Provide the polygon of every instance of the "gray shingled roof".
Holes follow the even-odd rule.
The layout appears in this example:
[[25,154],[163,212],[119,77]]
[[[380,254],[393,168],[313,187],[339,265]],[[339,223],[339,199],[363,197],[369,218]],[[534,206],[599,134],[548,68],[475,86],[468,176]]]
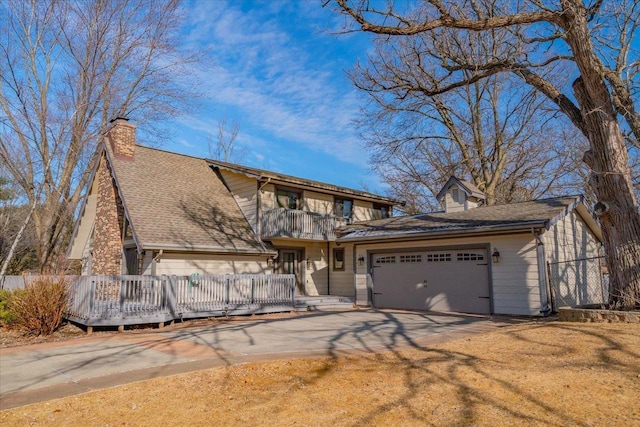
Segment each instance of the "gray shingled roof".
[[331,192],[350,194],[358,197],[392,205],[398,205],[404,203],[398,200],[382,196],[368,192],[307,179],[279,173],[221,161],[212,159],[207,159],[208,163],[215,167],[242,174],[264,180],[269,179],[294,185],[298,185],[306,187],[311,187]]
[[255,253],[268,253],[266,249],[258,239],[231,194],[217,175],[208,165],[206,160],[136,145],[134,159],[124,159],[114,156],[109,144],[105,144],[121,195],[130,219],[135,238],[142,249],[184,250],[210,252]]
[[555,218],[576,206],[581,200],[581,196],[567,196],[526,202],[474,208],[466,211],[452,212],[440,212],[397,217],[356,223],[343,228],[338,240],[343,241],[395,236],[399,237],[407,235],[420,234],[462,234],[472,232],[488,232],[530,227],[541,227],[546,226]]

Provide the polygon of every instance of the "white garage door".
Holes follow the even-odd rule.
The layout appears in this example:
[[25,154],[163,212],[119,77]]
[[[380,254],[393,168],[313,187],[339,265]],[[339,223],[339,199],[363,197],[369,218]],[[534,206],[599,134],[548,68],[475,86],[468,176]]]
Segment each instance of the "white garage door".
[[450,311],[468,313],[487,314],[491,313],[487,249],[462,249],[460,250],[449,250],[374,254],[372,258],[373,264],[373,305],[380,308],[389,308],[442,311]]

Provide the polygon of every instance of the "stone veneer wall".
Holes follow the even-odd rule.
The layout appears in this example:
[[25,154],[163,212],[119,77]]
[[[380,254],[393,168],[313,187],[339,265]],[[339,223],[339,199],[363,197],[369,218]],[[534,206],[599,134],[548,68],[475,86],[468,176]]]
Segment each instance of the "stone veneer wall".
[[124,214],[123,206],[116,188],[106,157],[102,155],[96,176],[98,183],[98,189],[96,213],[96,217],[93,238],[93,253],[91,270],[93,275],[121,275],[122,257],[122,242],[121,237]]
[[640,312],[636,311],[618,311],[601,309],[560,307],[558,310],[558,318],[560,321],[573,322],[603,322],[626,323],[640,323]]

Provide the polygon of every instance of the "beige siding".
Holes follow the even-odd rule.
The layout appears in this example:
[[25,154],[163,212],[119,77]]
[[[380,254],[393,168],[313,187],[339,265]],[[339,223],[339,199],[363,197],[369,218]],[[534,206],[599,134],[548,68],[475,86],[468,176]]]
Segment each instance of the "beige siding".
[[[551,277],[547,278],[549,287],[553,289],[556,307],[564,305],[578,305],[586,303],[601,302],[605,296],[601,275],[601,261],[594,258],[599,255],[599,242],[579,215],[574,211],[567,215],[542,236],[545,252],[545,257],[549,268],[544,270],[542,274],[550,273]],[[573,262],[562,262],[575,260],[581,260]]]
[[327,248],[325,242],[319,242],[305,245],[305,255],[308,262],[306,267],[305,282],[305,290],[306,294],[311,296],[328,294],[327,283],[328,265]]
[[576,212],[574,211],[567,215],[548,231],[542,235],[542,239],[545,246],[547,261],[553,262],[578,259],[597,256],[599,255],[599,243],[588,227]]
[[460,200],[454,200],[452,194],[454,190],[458,190],[459,198],[463,197],[463,190],[456,185],[452,185],[449,189],[444,196],[444,203],[445,211],[448,212],[462,211],[465,210],[464,203],[461,203]]
[[234,256],[230,255],[209,255],[187,254],[168,254],[166,253],[161,256],[160,261],[156,263],[156,275],[190,275],[194,273],[199,273],[200,275],[213,274],[261,274],[270,273],[271,269],[267,267],[267,262],[266,257]]
[[244,175],[224,170],[220,170],[225,182],[241,210],[255,232],[257,229],[257,180]]
[[353,221],[363,221],[367,220],[376,219],[374,215],[373,207],[373,203],[359,200],[355,200],[354,203]]
[[333,201],[334,199],[332,195],[319,193],[310,191],[305,191],[303,195],[303,210],[310,212],[318,213],[323,215],[332,214],[333,212]]
[[[288,239],[275,239],[271,242],[276,248],[285,249],[304,249],[304,260],[299,265],[303,269],[304,275],[303,279],[304,283],[304,293],[309,296],[327,295],[328,291],[327,287],[328,263],[327,246],[326,242],[307,242]],[[334,293],[332,288],[332,295]]]
[[[542,307],[540,291],[535,240],[531,234],[524,233],[510,236],[495,236],[432,240],[428,241],[400,242],[381,244],[357,245],[356,258],[381,250],[410,248],[415,250],[439,247],[454,247],[460,245],[475,245],[484,246],[489,244],[491,253],[495,247],[500,253],[500,262],[491,264],[493,309],[495,314],[534,315],[539,315]],[[368,275],[366,266],[357,266],[357,271],[355,276],[356,298],[358,304],[368,300]]]
[[333,249],[337,247],[332,243],[330,257],[331,257],[330,266],[330,282],[331,294],[335,295],[353,297],[355,292],[354,287],[354,272],[353,249],[353,245],[342,245],[338,248],[344,248],[345,252],[344,265],[344,271],[338,270],[333,270]]
[[262,188],[260,196],[261,210],[264,212],[276,208],[275,193],[275,186],[272,184],[267,184]]

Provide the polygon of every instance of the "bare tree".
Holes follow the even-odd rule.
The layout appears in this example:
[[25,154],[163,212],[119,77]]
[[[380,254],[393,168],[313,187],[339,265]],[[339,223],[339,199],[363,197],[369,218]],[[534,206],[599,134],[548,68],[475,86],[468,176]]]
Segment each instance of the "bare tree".
[[209,147],[209,154],[212,158],[226,162],[241,163],[246,155],[246,152],[243,148],[239,148],[236,143],[236,139],[239,131],[239,126],[237,122],[233,121],[229,130],[227,127],[227,118],[225,117],[218,122],[218,132],[215,138],[211,135],[208,135]]
[[42,271],[56,268],[55,263],[68,242],[73,217],[96,159],[96,144],[111,118],[125,115],[147,125],[183,112],[193,101],[194,91],[179,84],[179,78],[188,72],[188,65],[196,63],[200,57],[178,51],[181,16],[178,0],[124,0],[116,2],[92,1],[73,2],[58,0],[43,2],[35,0],[5,0],[0,6],[2,25],[0,53],[0,157],[11,177],[18,185],[28,204],[34,207],[33,218],[38,244],[37,252]]
[[[587,5],[581,0],[560,0],[545,2],[534,0],[515,2],[504,0],[490,1],[491,8],[478,8],[479,0],[454,1],[440,0],[425,0],[417,10],[408,10],[406,3],[385,3],[385,9],[377,9],[367,1],[335,0],[338,9],[363,31],[401,37],[431,32],[446,41],[453,33],[459,37],[480,32],[506,32],[514,37],[522,48],[515,50],[507,48],[493,56],[470,55],[463,49],[451,51],[451,55],[437,65],[439,85],[424,91],[426,95],[437,96],[501,73],[513,74],[550,100],[588,140],[590,147],[582,157],[590,170],[590,183],[598,199],[594,207],[602,225],[606,257],[610,272],[612,306],[630,308],[640,300],[640,213],[634,192],[629,152],[640,145],[640,115],[636,110],[640,65],[638,52],[634,50],[632,41],[640,23],[640,3],[632,0],[612,2],[594,0]],[[567,74],[575,78],[572,84],[573,93],[566,93],[568,88],[549,79],[546,70],[559,64],[563,66]]]
[[430,33],[397,39],[378,38],[374,53],[370,54],[366,66],[358,65],[350,76],[357,87],[366,93],[371,101],[358,122],[370,152],[372,165],[391,187],[393,196],[407,201],[409,211],[432,209],[438,206],[433,197],[451,175],[467,177],[487,195],[487,205],[527,200],[549,193],[560,192],[558,185],[566,186],[573,182],[568,176],[573,174],[577,164],[562,147],[562,132],[551,132],[546,123],[556,114],[543,109],[546,99],[531,88],[514,82],[505,75],[493,76],[436,96],[425,95],[426,91],[438,86],[438,72],[432,66],[450,55],[451,45],[488,56],[501,49],[506,38],[499,34],[478,33],[464,39],[441,40]]

